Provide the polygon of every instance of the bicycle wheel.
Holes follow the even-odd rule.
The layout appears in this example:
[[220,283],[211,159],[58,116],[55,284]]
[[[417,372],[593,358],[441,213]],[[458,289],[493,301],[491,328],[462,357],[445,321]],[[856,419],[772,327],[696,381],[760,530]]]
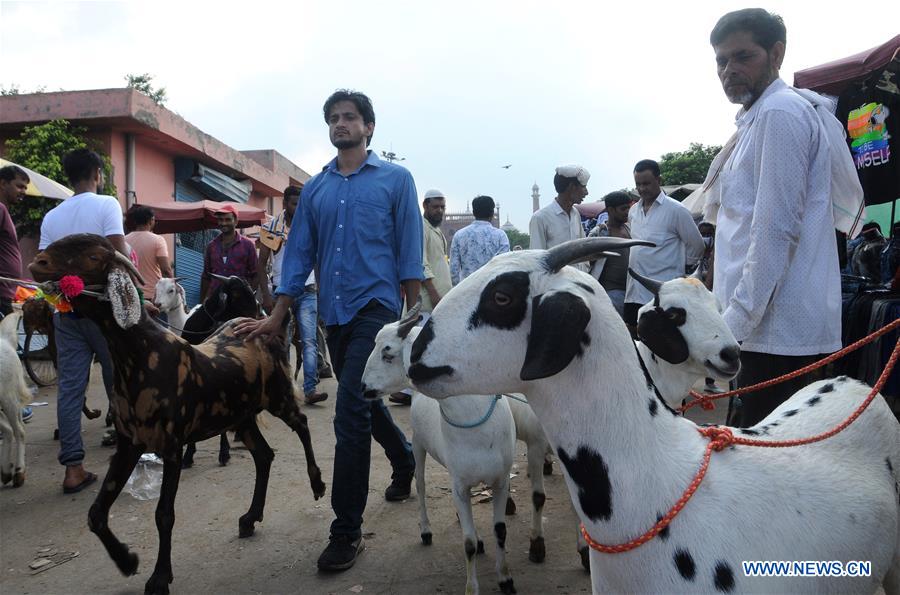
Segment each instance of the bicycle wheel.
[[55,357],[47,335],[29,329],[26,333],[22,357],[23,364],[28,375],[36,385],[42,387],[51,386],[57,382],[57,371]]

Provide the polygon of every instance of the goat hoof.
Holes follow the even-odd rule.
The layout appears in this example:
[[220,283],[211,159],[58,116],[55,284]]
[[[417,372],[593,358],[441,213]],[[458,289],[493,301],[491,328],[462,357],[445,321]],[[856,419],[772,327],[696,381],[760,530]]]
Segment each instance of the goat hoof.
[[87,419],[92,420],[99,418],[102,414],[101,410],[97,409],[85,409],[84,414]]
[[428,546],[432,545],[432,533],[428,532],[429,533],[422,533],[421,536],[421,540],[423,544],[423,545]]
[[479,539],[477,542],[477,548],[476,550],[477,554],[484,554],[485,552],[484,545],[483,541]]
[[219,465],[222,466],[227,466],[230,460],[230,454],[223,454],[225,455],[220,454],[219,459]]
[[138,555],[132,552],[128,551],[127,546],[122,545],[125,550],[120,557],[119,555],[115,560],[115,561],[122,574],[126,576],[131,576],[137,573],[137,571],[139,564],[139,560]]
[[551,476],[553,471],[552,461],[545,461],[543,465],[543,475],[546,476]]
[[169,595],[169,585],[172,581],[172,576],[164,577],[159,577],[155,574],[153,574],[145,585],[145,595]]
[[326,487],[324,483],[321,478],[321,474],[320,470],[316,469],[315,473],[310,475],[311,486],[314,494],[314,499],[317,500],[325,495],[326,491]]
[[6,473],[0,473],[0,482],[4,485],[8,483],[12,480],[12,474]]
[[529,555],[528,556],[530,561],[534,563],[543,563],[546,555],[544,537],[538,537],[530,541]]
[[16,488],[20,487],[24,484],[25,480],[25,472],[20,470],[16,472],[13,476],[13,487]]
[[58,428],[54,430],[53,435],[53,439],[54,441],[58,441],[59,439],[59,432]]
[[581,559],[581,563],[584,569],[590,572],[590,563],[589,550],[586,546],[578,549],[578,551]]
[[514,586],[513,579],[511,578],[506,580],[499,583],[499,586],[502,593],[507,594],[513,594],[517,593],[517,592]]
[[248,523],[239,523],[239,538],[248,538],[252,536],[255,531],[255,527],[253,521]]
[[517,510],[514,500],[510,497],[507,498],[505,514],[507,516],[511,516],[515,515]]
[[182,469],[188,469],[192,467],[194,463],[192,459],[186,459],[186,458],[182,460],[182,466],[181,464]]

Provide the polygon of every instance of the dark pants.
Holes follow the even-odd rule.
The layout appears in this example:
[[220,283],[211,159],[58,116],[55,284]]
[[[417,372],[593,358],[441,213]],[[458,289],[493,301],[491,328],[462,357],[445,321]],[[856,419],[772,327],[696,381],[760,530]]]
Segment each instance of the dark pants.
[[0,298],[0,314],[4,315],[4,316],[9,314],[13,312],[12,304],[12,300],[8,298]]
[[348,324],[327,326],[327,341],[334,372],[338,380],[334,427],[336,440],[331,502],[336,517],[331,526],[331,535],[348,535],[355,539],[359,537],[368,495],[371,445],[372,436],[384,449],[393,469],[393,477],[412,476],[415,465],[411,447],[403,433],[395,424],[382,400],[368,401],[363,398],[361,390],[361,378],[368,358],[374,347],[375,336],[385,324],[396,320],[398,316],[374,299],[356,314]]
[[[727,424],[734,427],[750,427],[756,425],[778,406],[800,389],[822,377],[822,368],[810,373],[765,389],[743,394],[736,398]],[[786,356],[744,351],[741,354],[741,370],[736,380],[737,388],[749,386],[789,373],[806,366],[824,357],[823,355],[801,356]]]

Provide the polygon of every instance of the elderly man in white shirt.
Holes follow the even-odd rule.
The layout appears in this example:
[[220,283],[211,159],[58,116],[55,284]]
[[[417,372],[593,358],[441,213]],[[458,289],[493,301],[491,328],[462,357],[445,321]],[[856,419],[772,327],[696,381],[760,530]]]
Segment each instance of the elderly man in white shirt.
[[[632,238],[654,242],[655,247],[633,246],[630,251],[629,267],[642,275],[663,282],[685,275],[686,261],[697,261],[703,255],[705,244],[689,210],[677,201],[667,196],[661,189],[660,169],[657,162],[647,159],[638,162],[634,169],[635,185],[641,200],[632,205],[628,215]],[[624,314],[625,321],[634,334],[637,323],[637,312],[639,308],[653,299],[652,293],[629,276],[626,287]]]
[[[829,114],[823,114],[777,77],[785,52],[786,29],[781,18],[762,9],[746,9],[723,15],[709,37],[715,52],[719,78],[730,102],[743,105],[736,119],[737,133],[722,152],[727,151],[711,191],[711,200],[718,205],[713,291],[725,307],[724,317],[738,341],[742,342],[742,369],[736,384],[746,386],[801,368],[825,354],[841,348],[841,305],[840,278],[831,196],[833,160],[850,159],[846,146],[830,147],[826,133]],[[794,392],[816,378],[809,375],[743,396],[729,421],[744,428],[756,424]]]
[[[588,194],[587,185],[591,174],[584,168],[577,165],[557,167],[554,179],[554,186],[557,192],[556,199],[533,214],[529,227],[531,249],[548,249],[567,241],[585,237],[580,215],[573,205],[581,203]],[[589,270],[589,263],[579,263],[576,267],[585,271]]]

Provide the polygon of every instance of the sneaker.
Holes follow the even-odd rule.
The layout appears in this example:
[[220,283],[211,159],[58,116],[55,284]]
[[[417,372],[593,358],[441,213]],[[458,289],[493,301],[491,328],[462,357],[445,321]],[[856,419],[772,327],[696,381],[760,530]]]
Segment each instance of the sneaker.
[[403,392],[392,393],[389,397],[389,401],[396,404],[409,406],[411,403],[411,395]]
[[22,421],[25,423],[29,423],[33,416],[33,410],[29,405],[21,409]]
[[358,555],[364,548],[364,543],[362,537],[354,539],[347,535],[332,535],[328,545],[318,559],[317,566],[319,570],[328,571],[339,571],[351,568],[354,564]]
[[319,393],[312,391],[304,394],[304,398],[306,405],[312,405],[324,401],[328,399],[328,393]]
[[398,477],[394,477],[391,483],[385,491],[385,499],[388,501],[402,501],[408,499],[411,494],[412,475],[406,475]]

